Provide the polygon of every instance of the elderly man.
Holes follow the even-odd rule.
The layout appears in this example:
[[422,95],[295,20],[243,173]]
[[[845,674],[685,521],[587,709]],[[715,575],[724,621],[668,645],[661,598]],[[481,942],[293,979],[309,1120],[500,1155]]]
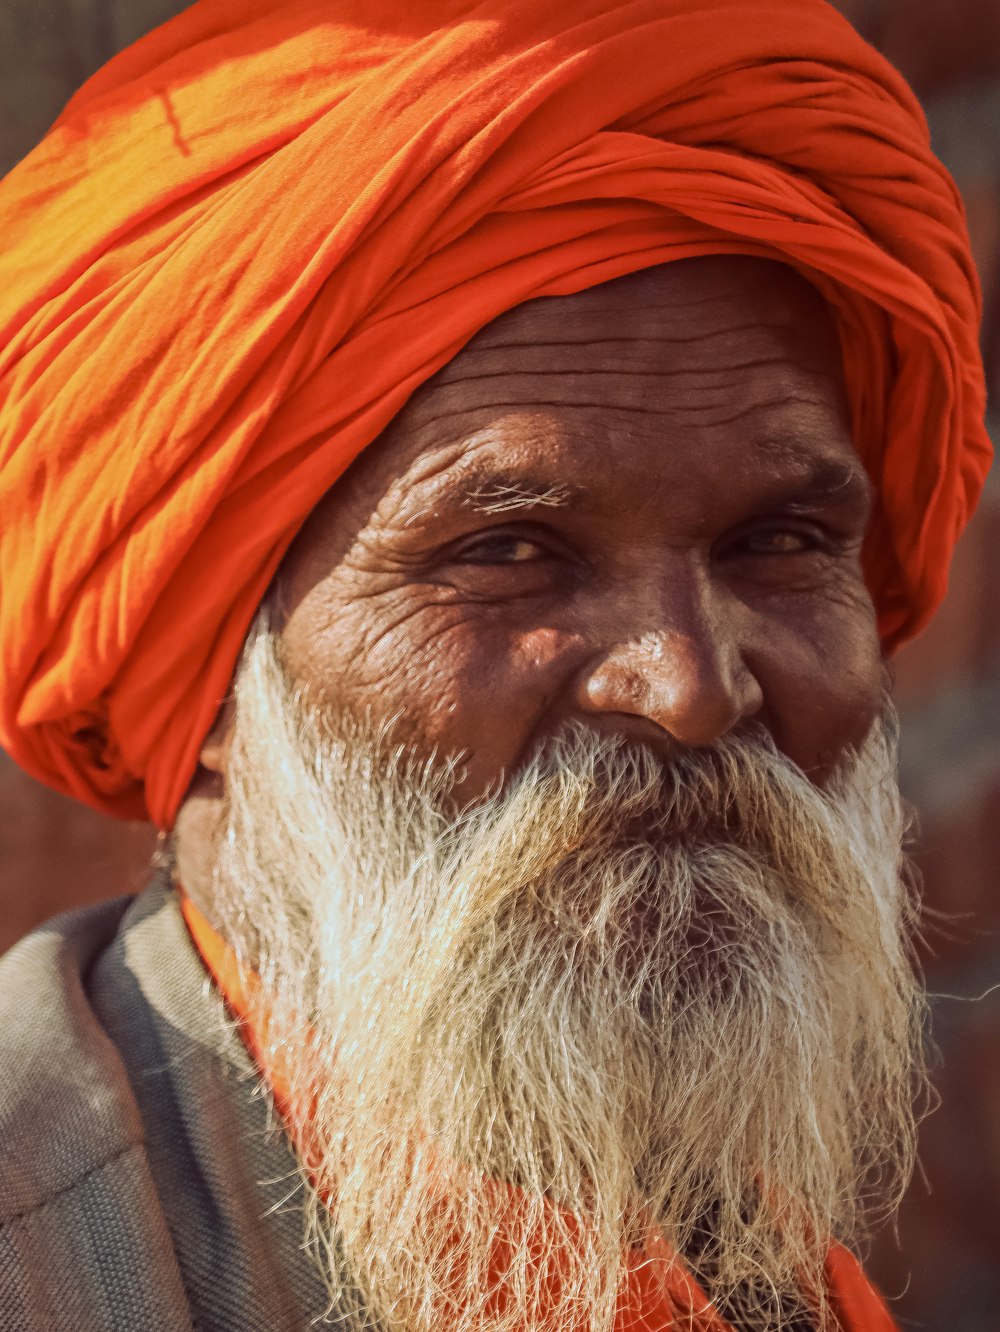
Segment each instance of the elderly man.
[[17,1329],[298,1329],[317,1321],[412,1332],[886,1331],[893,1323],[849,1252],[898,1196],[912,1160],[923,1000],[908,957],[912,921],[884,657],[931,615],[987,464],[975,286],[960,207],[905,84],[820,0],[575,0],[575,4],[205,0],[99,72],[0,193],[5,234],[0,409],[2,740],[31,772],[107,811],[152,817],[165,832],[159,872],[144,894],[53,923],[2,963],[0,1323]]

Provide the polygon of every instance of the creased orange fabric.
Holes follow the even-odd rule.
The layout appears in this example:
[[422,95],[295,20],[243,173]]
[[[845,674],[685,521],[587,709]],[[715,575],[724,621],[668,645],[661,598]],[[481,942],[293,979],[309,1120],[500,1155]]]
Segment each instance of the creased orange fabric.
[[784,258],[810,276],[831,302],[840,326],[858,448],[881,494],[866,566],[888,648],[922,627],[943,594],[952,546],[979,492],[989,457],[977,336],[979,296],[955,185],[930,153],[923,115],[902,79],[822,0],[203,0],[108,64],[80,91],[42,144],[0,185],[0,742],[33,775],[108,812],[171,824],[261,596],[309,509],[422,383],[495,315],[532,296],[571,292],[657,262],[719,250]]
[[[629,1254],[626,1277],[613,1332],[732,1332],[730,1327],[709,1303],[702,1289],[661,1238],[648,1252]],[[240,1035],[273,1096],[276,1107],[293,1139],[296,1135],[297,1112],[285,1069],[275,1056],[267,1058],[267,1031],[255,1027],[250,1015],[250,1004],[260,983],[257,977],[241,968],[231,948],[187,895],[180,893],[181,911],[193,942],[232,1014],[239,1022]],[[867,1280],[856,1258],[842,1246],[834,1246],[827,1257],[825,1272],[831,1307],[843,1332],[897,1332],[897,1328],[878,1294]],[[495,1183],[501,1199],[509,1194],[511,1232],[518,1233],[519,1198],[524,1197],[514,1185]],[[490,1265],[497,1275],[492,1289],[502,1298],[503,1276],[507,1266],[500,1245]],[[524,1242],[532,1242],[526,1231]]]

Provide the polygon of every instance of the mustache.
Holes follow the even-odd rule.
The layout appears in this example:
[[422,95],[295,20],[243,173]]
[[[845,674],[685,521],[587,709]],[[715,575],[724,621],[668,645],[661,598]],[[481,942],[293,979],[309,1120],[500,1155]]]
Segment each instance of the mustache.
[[[820,785],[779,749],[764,725],[749,722],[708,746],[675,746],[667,756],[648,744],[623,737],[596,736],[581,723],[572,722],[542,744],[509,781],[481,801],[458,810],[454,825],[456,839],[463,839],[507,805],[522,817],[527,806],[558,813],[560,836],[537,849],[540,859],[525,857],[535,872],[580,849],[635,845],[666,849],[720,843],[764,854],[812,826],[826,824],[842,798],[846,776],[858,777],[859,750],[846,750],[829,779]],[[877,725],[882,752],[894,745],[895,717],[888,715]],[[418,775],[409,770],[403,779],[409,783]]]
[[[605,826],[616,835],[636,829],[639,834],[673,839],[712,828],[724,830],[743,826],[752,831],[765,798],[784,791],[789,784],[805,785],[821,797],[824,787],[811,781],[807,773],[781,751],[763,724],[748,721],[711,744],[697,747],[674,743],[666,754],[648,743],[621,736],[597,736],[581,722],[569,722],[541,745],[495,796],[528,785],[543,798],[556,790],[567,771],[591,793],[591,814],[596,832]],[[614,793],[614,803],[606,805],[597,798],[603,790]],[[841,768],[851,762],[857,751],[847,749],[841,759]]]
[[[533,906],[585,928],[591,918],[586,884],[599,880],[605,866],[617,865],[619,882],[615,911],[620,928],[633,913],[643,914],[649,928],[684,931],[693,945],[699,919],[723,921],[741,909],[733,893],[742,898],[765,873],[773,891],[824,930],[832,946],[841,937],[846,888],[839,873],[840,851],[848,834],[862,855],[877,854],[879,847],[863,845],[867,810],[894,770],[896,716],[888,706],[860,750],[846,750],[822,786],[813,782],[759,723],[748,723],[707,747],[677,747],[666,756],[647,744],[622,737],[597,736],[582,723],[569,723],[539,748],[508,786],[444,825],[443,878],[461,893],[463,930],[473,937],[496,916]],[[462,857],[475,845],[477,867],[504,864],[503,876],[463,874]],[[402,756],[397,757],[404,783],[413,779]],[[662,900],[662,885],[673,885],[674,901]],[[675,896],[679,883],[689,884],[687,896]],[[728,885],[721,897],[714,884]]]

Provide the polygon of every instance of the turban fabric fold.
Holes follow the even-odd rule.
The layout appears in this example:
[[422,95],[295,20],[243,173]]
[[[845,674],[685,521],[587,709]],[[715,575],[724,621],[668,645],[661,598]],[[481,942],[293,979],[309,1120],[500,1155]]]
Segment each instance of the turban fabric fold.
[[930,152],[924,118],[904,81],[821,0],[202,0],[111,62],[80,91],[40,145],[0,186],[0,742],[33,775],[108,812],[171,824],[229,680],[253,612],[308,511],[415,390],[497,314],[535,296],[568,293],[670,259],[725,251],[780,259],[798,268],[828,299],[839,327],[857,448],[880,496],[865,563],[887,649],[919,630],[943,595],[952,547],[981,488],[989,457],[978,346],[979,296],[956,186]]

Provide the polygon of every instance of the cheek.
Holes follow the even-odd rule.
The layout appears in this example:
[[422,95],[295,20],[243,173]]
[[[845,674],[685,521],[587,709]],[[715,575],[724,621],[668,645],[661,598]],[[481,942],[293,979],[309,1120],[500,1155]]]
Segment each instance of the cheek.
[[819,608],[814,615],[799,618],[793,627],[772,625],[758,641],[755,672],[763,690],[770,728],[779,747],[817,780],[824,781],[846,749],[861,744],[881,710],[884,687],[884,667],[873,608],[866,591],[859,594]]
[[542,629],[522,633],[479,621],[460,625],[415,656],[411,668],[411,691],[408,706],[415,740],[445,752],[461,752],[465,754],[464,776],[456,794],[472,800],[518,765],[564,675],[568,641],[554,630]]
[[424,750],[438,746],[450,748],[451,731],[459,724],[464,693],[462,682],[477,673],[477,643],[460,618],[443,608],[406,604],[393,596],[363,599],[331,598],[310,607],[304,602],[285,627],[282,638],[288,672],[327,707],[356,716],[368,715],[377,724],[390,722],[402,742],[418,742]]
[[465,776],[460,793],[471,798],[494,782],[514,763],[537,726],[539,715],[556,689],[566,649],[565,637],[550,628],[523,632],[498,618],[465,606],[399,603],[394,599],[358,601],[317,593],[303,599],[282,630],[283,649],[289,673],[329,706],[358,714],[366,713],[376,722],[391,722],[399,739],[423,753],[466,754]]

